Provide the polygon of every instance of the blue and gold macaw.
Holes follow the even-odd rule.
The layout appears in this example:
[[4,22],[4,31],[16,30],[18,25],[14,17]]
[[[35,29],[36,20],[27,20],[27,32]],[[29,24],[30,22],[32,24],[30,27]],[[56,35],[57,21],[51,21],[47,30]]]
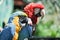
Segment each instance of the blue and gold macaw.
[[17,11],[13,13],[11,17],[10,17],[8,22],[6,26],[1,33],[0,38],[0,40],[24,40],[24,39],[32,36],[32,26],[28,24],[28,19],[26,18],[28,18],[26,14],[27,13],[25,13],[21,11]]

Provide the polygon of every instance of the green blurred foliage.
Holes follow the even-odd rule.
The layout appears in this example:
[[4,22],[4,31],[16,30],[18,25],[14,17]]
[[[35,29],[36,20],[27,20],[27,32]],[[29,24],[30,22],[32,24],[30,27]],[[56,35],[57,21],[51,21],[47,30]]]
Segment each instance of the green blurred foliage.
[[43,3],[44,4],[46,13],[44,18],[43,18],[41,22],[41,19],[38,25],[37,23],[36,30],[36,31],[34,35],[36,36],[43,37],[60,37],[60,15],[59,17],[60,13],[60,0],[35,0],[37,1],[33,0],[36,2],[40,2],[39,1]]

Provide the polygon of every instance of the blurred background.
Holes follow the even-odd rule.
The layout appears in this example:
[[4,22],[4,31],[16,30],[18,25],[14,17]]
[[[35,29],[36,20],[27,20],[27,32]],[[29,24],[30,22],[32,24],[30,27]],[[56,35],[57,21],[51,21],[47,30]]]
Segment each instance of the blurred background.
[[[42,2],[44,4],[45,8],[45,13],[46,13],[43,19],[41,20],[40,21],[37,26],[36,29],[36,31],[34,35],[36,36],[43,37],[60,37],[60,0],[26,0],[28,1],[25,0],[23,1],[30,2],[36,2],[41,3]],[[1,28],[3,26],[3,22],[7,23],[10,16],[13,12],[14,11],[16,10],[14,9],[19,9],[19,8],[20,7],[16,5],[18,4],[16,3],[20,4],[19,3],[21,4],[23,4],[21,1],[18,3],[19,2],[15,2],[15,0],[0,0],[0,26]],[[17,7],[18,7],[18,8],[15,8]],[[23,10],[23,7],[22,8]]]

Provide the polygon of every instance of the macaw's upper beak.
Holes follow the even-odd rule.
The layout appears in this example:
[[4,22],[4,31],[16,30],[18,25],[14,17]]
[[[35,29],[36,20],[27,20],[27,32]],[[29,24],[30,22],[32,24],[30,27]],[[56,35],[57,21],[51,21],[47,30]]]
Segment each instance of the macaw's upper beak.
[[45,10],[43,9],[42,8],[41,14],[41,18],[42,20],[45,14]]

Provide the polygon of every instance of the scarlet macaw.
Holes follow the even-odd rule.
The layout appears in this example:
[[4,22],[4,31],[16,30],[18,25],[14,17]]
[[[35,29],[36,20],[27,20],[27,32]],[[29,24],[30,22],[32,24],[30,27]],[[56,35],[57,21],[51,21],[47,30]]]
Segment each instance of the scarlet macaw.
[[35,31],[35,27],[38,22],[39,24],[39,19],[41,16],[41,20],[43,18],[45,14],[44,6],[41,2],[41,4],[37,3],[32,3],[34,2],[30,3],[24,7],[24,11],[32,21],[33,27],[33,31]]

